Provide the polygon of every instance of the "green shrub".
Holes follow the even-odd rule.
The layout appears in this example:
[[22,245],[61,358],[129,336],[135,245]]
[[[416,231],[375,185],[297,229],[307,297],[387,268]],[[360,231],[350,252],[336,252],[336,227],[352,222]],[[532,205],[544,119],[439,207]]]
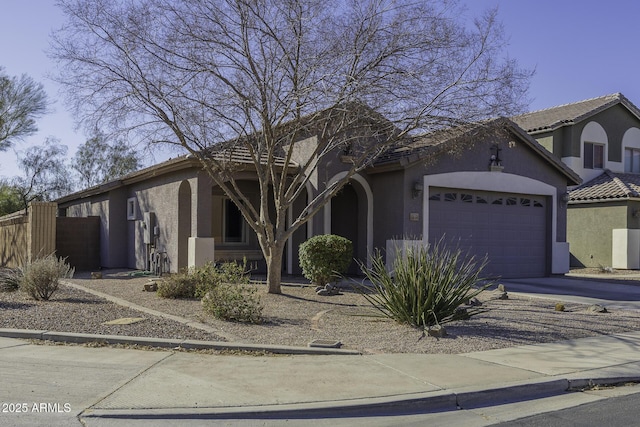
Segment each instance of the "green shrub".
[[216,266],[214,263],[208,263],[204,266],[194,270],[192,273],[196,278],[195,297],[202,298],[211,290],[223,283],[234,284],[245,284],[249,283],[249,276],[246,269],[246,259],[244,259],[242,264],[235,262],[226,262]]
[[458,309],[466,302],[476,296],[493,283],[477,287],[483,280],[479,276],[487,261],[486,258],[479,263],[472,257],[464,256],[460,249],[452,250],[445,248],[441,243],[409,250],[405,257],[400,256],[394,259],[392,272],[388,272],[379,252],[373,257],[371,269],[363,268],[367,277],[373,284],[375,293],[362,293],[364,297],[386,316],[399,322],[423,329],[455,320],[466,319],[483,311],[479,308]]
[[0,269],[0,292],[10,292],[17,291],[20,286],[20,281],[22,280],[23,274],[22,269],[19,268],[15,269],[5,269]]
[[158,282],[157,295],[164,298],[176,299],[185,298],[194,298],[195,294],[196,284],[195,278],[185,273],[178,273],[180,274],[171,275]]
[[206,293],[202,300],[203,309],[215,317],[223,320],[257,324],[262,322],[262,308],[259,297],[256,293],[256,288],[251,285],[222,283]]
[[157,294],[164,298],[202,298],[210,291],[214,289],[222,283],[233,283],[237,284],[249,282],[249,277],[246,271],[246,261],[241,264],[234,262],[229,262],[218,265],[210,262],[200,267],[193,268],[185,272],[170,276],[158,284]]
[[334,235],[318,235],[309,239],[300,245],[299,252],[300,265],[303,271],[303,275],[313,283],[319,286],[323,286],[339,278],[347,269],[352,260],[353,254],[353,246],[351,241],[343,237]]
[[43,258],[38,259],[29,263],[23,268],[22,275],[20,279],[20,289],[28,294],[33,298],[37,300],[49,300],[59,286],[59,279],[73,277],[74,269],[66,263],[66,258],[58,258],[54,255],[50,255]]

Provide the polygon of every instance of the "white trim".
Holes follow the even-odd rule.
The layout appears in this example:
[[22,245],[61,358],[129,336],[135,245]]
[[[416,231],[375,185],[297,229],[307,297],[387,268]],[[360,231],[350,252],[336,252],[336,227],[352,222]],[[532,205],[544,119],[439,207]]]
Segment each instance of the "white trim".
[[[610,164],[608,155],[609,147],[608,135],[605,130],[598,122],[590,121],[583,128],[580,135],[580,155],[578,160],[570,161],[571,157],[561,159],[572,169],[586,182],[601,174],[606,169],[615,169],[618,164]],[[603,167],[595,169],[584,167],[584,146],[585,142],[595,144],[604,145],[603,156]],[[569,162],[565,161],[567,158]]]
[[[371,267],[371,255],[373,252],[373,194],[367,181],[360,174],[354,174],[351,178],[360,184],[364,190],[367,201],[366,246],[368,255],[367,258],[367,267]],[[324,234],[331,234],[331,199],[329,199],[324,206]],[[334,175],[327,183],[327,187],[341,179],[348,174],[346,171]]]
[[[621,148],[621,152],[622,166],[619,172],[625,172],[626,168],[626,158],[625,153],[627,149],[640,150],[640,130],[636,127],[630,127],[624,134],[622,140]],[[618,170],[610,169],[614,172]]]
[[423,176],[424,185],[423,198],[423,244],[427,245],[429,241],[429,193],[430,187],[450,188],[535,195],[549,196],[552,201],[551,230],[552,266],[552,274],[564,269],[564,260],[566,256],[562,245],[557,245],[557,211],[558,205],[557,188],[549,184],[523,176],[505,173],[498,173],[486,171],[477,172],[464,171]]

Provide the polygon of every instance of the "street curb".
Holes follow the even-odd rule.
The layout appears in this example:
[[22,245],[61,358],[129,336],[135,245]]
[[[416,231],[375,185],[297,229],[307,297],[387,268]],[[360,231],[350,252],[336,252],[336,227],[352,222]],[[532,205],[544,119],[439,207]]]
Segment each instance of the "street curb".
[[0,337],[22,339],[29,339],[73,343],[93,343],[136,345],[173,349],[177,348],[186,349],[205,349],[226,351],[266,352],[276,354],[301,355],[361,355],[361,352],[354,350],[330,348],[283,346],[206,341],[174,339],[166,339],[147,337],[135,337],[115,335],[105,335],[35,330],[0,328]]
[[78,417],[83,418],[124,419],[294,419],[320,417],[325,418],[366,417],[405,415],[453,411],[461,409],[477,408],[530,400],[562,394],[568,391],[569,380],[553,378],[540,381],[532,380],[514,383],[502,387],[448,390],[382,397],[294,404],[214,408],[125,409],[87,409]]
[[560,394],[569,390],[569,379],[550,377],[541,379],[527,380],[510,383],[505,387],[499,387],[487,389],[480,386],[466,387],[457,389],[456,393],[458,406],[465,409],[493,406],[512,402],[538,399],[545,396],[556,395]]

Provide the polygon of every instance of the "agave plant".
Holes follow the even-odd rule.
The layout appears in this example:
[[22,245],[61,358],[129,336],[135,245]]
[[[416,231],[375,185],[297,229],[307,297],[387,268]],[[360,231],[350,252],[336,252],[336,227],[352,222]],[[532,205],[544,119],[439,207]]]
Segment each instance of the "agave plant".
[[461,310],[458,308],[493,284],[480,277],[481,272],[487,262],[486,257],[480,261],[463,253],[459,248],[449,249],[441,241],[436,244],[408,250],[405,256],[395,257],[391,271],[387,271],[382,256],[379,252],[373,256],[371,269],[364,269],[366,276],[373,284],[374,292],[363,292],[363,296],[385,316],[415,327],[426,328],[456,320],[468,318],[486,310],[476,307]]

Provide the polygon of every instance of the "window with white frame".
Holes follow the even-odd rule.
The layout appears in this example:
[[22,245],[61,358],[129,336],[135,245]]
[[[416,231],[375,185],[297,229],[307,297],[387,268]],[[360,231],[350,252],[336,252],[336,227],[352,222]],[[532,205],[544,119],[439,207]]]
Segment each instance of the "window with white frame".
[[604,145],[595,143],[585,142],[584,145],[584,169],[604,169]]
[[624,167],[624,171],[627,173],[640,173],[640,149],[636,148],[625,148]]

